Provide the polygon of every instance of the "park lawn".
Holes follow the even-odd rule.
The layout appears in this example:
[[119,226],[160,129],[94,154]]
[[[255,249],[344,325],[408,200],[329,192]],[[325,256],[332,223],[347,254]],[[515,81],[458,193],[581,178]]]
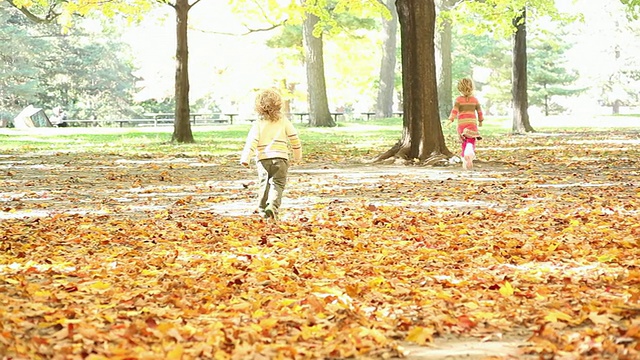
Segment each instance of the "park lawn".
[[[227,156],[237,153],[242,149],[250,124],[237,124],[233,125],[210,127],[192,127],[196,144],[176,144],[170,142],[172,127],[152,128],[53,128],[30,131],[6,130],[0,134],[0,153],[21,153],[29,151],[77,152],[123,154],[180,153],[190,156],[204,155],[209,156]],[[397,118],[367,121],[340,122],[335,128],[311,128],[303,124],[295,123],[305,147],[305,153],[310,156],[332,154],[340,152],[355,156],[360,156],[385,150],[399,140],[402,129],[402,120]],[[485,136],[498,136],[506,134],[508,130],[502,126],[503,120],[498,124],[490,124],[484,126]],[[449,140],[455,141],[454,135],[455,131],[454,126],[443,126]]]
[[[116,359],[385,358],[404,355],[404,344],[429,345],[435,341],[454,338],[483,340],[514,338],[528,341],[520,356],[634,359],[640,356],[639,290],[640,228],[640,134],[637,129],[542,128],[540,134],[511,136],[505,126],[485,126],[474,172],[465,172],[457,165],[437,167],[369,164],[366,160],[397,142],[402,124],[396,119],[322,129],[299,127],[305,146],[305,161],[291,169],[280,222],[272,224],[254,214],[255,169],[245,170],[236,164],[248,125],[240,125],[196,132],[197,144],[169,145],[170,130],[90,134],[74,129],[54,133],[4,135],[0,147],[0,220],[0,354],[16,359]],[[454,128],[444,130],[451,149],[456,147]]]

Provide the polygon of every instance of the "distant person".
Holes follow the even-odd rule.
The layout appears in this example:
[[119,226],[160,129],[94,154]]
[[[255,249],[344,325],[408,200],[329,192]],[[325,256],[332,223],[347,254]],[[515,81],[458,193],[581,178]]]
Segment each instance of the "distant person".
[[478,128],[484,120],[482,109],[480,104],[477,98],[473,96],[474,88],[472,80],[468,78],[463,78],[457,83],[457,88],[461,95],[456,98],[448,120],[452,123],[457,117],[458,121],[457,131],[462,142],[462,150],[461,154],[463,169],[470,170],[473,166],[473,161],[475,158],[476,140],[481,139]]
[[289,165],[289,146],[291,147],[294,161],[300,161],[302,157],[302,147],[297,131],[293,125],[282,113],[282,99],[280,93],[274,89],[266,89],[259,92],[255,100],[255,110],[258,115],[258,121],[250,128],[240,160],[241,165],[248,167],[250,157],[255,158],[259,181],[258,204],[258,211],[262,212],[266,218],[276,220],[282,200],[283,193],[287,180]]
[[53,109],[53,114],[51,118],[50,119],[51,124],[56,127],[67,127],[68,123],[65,121],[67,118],[66,114],[63,109],[59,106],[58,106]]

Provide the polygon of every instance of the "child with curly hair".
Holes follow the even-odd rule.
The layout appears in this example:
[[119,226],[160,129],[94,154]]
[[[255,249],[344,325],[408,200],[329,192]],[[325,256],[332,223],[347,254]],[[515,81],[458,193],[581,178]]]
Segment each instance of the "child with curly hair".
[[255,110],[259,118],[249,131],[240,161],[241,165],[248,167],[250,156],[255,158],[259,178],[258,207],[259,211],[263,212],[265,217],[273,220],[277,219],[277,215],[281,204],[283,192],[286,184],[289,166],[289,146],[291,147],[294,161],[300,161],[302,157],[302,146],[297,131],[293,125],[282,113],[282,99],[280,93],[275,89],[264,89],[258,93],[255,102]]
[[457,117],[458,121],[457,131],[462,141],[462,151],[461,155],[463,169],[470,170],[473,166],[473,160],[475,156],[476,140],[481,139],[477,126],[481,127],[484,120],[482,109],[478,99],[473,95],[474,87],[472,80],[468,78],[463,78],[457,83],[457,88],[461,95],[456,98],[448,120],[452,123]]

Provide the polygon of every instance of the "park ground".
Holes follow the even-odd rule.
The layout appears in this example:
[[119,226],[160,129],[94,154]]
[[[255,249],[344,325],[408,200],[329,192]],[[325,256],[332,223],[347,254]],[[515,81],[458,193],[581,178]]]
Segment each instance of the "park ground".
[[[325,133],[318,137],[311,136],[312,129],[302,129],[306,161],[292,167],[279,223],[271,223],[254,214],[255,170],[238,166],[238,151],[247,128],[218,127],[235,138],[227,152],[194,152],[186,145],[167,145],[163,151],[124,136],[101,143],[83,143],[79,134],[90,130],[110,134],[129,131],[117,129],[50,129],[33,134],[3,131],[3,142],[17,141],[0,156],[0,354],[6,359],[234,359],[310,358],[509,359],[542,358],[569,359],[638,359],[640,353],[640,129],[629,126],[635,119],[606,122],[598,120],[583,128],[543,127],[535,134],[515,135],[493,128],[479,144],[475,169],[465,172],[458,163],[435,167],[401,164],[372,164],[368,160],[394,143],[377,140],[375,132],[362,139]],[[212,137],[205,140],[222,149],[230,142]],[[450,148],[458,150],[451,129],[445,129]],[[375,126],[359,124],[348,130],[374,131]]]

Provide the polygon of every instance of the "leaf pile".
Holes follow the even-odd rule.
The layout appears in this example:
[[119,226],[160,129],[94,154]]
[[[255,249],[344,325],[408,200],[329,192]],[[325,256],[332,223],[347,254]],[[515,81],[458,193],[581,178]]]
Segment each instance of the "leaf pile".
[[[386,358],[403,356],[402,343],[428,344],[438,337],[461,336],[483,339],[520,330],[529,334],[523,355],[632,359],[640,357],[640,200],[638,152],[638,133],[566,134],[560,137],[528,137],[525,150],[521,138],[489,139],[479,146],[478,170],[469,174],[459,169],[354,165],[345,168],[316,163],[292,170],[281,221],[271,225],[252,213],[254,172],[240,173],[216,159],[154,159],[77,158],[71,163],[65,154],[47,158],[14,158],[2,180],[3,227],[0,231],[0,353],[12,359],[158,359]],[[246,216],[232,216],[225,212],[236,204]]]

